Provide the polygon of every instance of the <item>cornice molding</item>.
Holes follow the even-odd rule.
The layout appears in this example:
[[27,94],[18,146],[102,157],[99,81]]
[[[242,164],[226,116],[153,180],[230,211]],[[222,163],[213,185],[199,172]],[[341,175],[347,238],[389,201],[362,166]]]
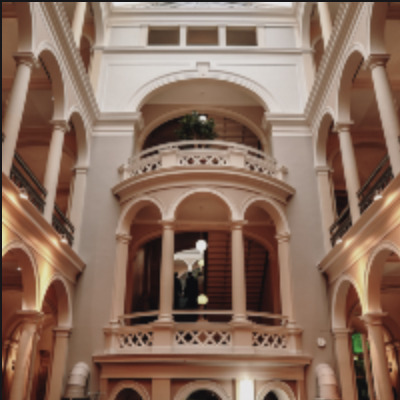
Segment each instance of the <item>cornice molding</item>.
[[90,81],[79,52],[76,46],[72,33],[69,21],[62,3],[58,2],[38,2],[38,6],[42,11],[51,33],[52,33],[55,43],[64,51],[60,52],[65,69],[67,70],[78,100],[83,102],[83,109],[88,115],[92,123],[96,120],[100,112]]

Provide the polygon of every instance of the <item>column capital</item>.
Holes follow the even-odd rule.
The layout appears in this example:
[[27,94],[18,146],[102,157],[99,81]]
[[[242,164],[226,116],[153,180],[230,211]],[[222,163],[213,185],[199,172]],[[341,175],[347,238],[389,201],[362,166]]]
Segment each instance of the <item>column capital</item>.
[[58,327],[53,329],[53,333],[55,338],[64,338],[68,339],[71,336],[72,330],[73,329],[69,328]]
[[369,69],[373,70],[376,67],[380,66],[385,67],[388,62],[390,58],[390,54],[381,53],[383,54],[371,54],[365,61],[364,65],[365,69]]
[[337,122],[334,126],[333,131],[339,134],[343,132],[350,132],[351,128],[354,124],[354,122],[352,121],[348,121],[346,122]]
[[346,328],[337,328],[332,330],[333,334],[335,337],[336,338],[342,338],[347,337],[353,333],[354,332],[350,329]]
[[116,237],[117,242],[119,243],[128,245],[132,240],[132,236],[128,234],[117,234]]
[[324,166],[317,166],[316,165],[315,170],[317,174],[330,174],[334,172],[334,170],[330,167],[326,165]]
[[43,320],[45,316],[45,314],[41,312],[37,311],[18,311],[17,314],[23,324],[35,325],[38,326]]
[[174,230],[175,226],[175,220],[161,220],[160,223],[162,226],[164,230]]
[[37,57],[32,53],[30,52],[18,52],[20,53],[15,53],[13,56],[17,64],[17,66],[21,64],[25,65],[30,68],[37,68],[39,65]]
[[70,126],[67,121],[63,120],[53,120],[49,122],[51,123],[49,124],[53,125],[54,129],[56,129],[65,133],[70,130]]
[[238,220],[236,221],[231,221],[231,229],[234,230],[243,230],[243,228],[247,223],[247,221],[243,220]]
[[284,232],[286,233],[278,234],[275,237],[275,238],[278,242],[279,243],[289,243],[291,236],[292,235],[288,232]]
[[383,318],[387,316],[388,315],[387,313],[379,312],[372,312],[370,313],[365,314],[360,318],[369,326],[382,326],[383,324]]

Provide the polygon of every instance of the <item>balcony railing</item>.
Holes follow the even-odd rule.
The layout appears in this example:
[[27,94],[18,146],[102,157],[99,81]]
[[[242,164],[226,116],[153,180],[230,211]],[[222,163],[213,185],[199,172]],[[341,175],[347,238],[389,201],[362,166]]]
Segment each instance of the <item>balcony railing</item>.
[[10,178],[20,190],[25,192],[30,202],[42,213],[44,212],[45,204],[46,204],[45,199],[47,195],[47,191],[39,181],[29,167],[18,153],[15,153],[14,160],[13,164],[11,169]]
[[69,245],[72,246],[74,241],[74,235],[75,229],[70,221],[64,214],[57,205],[55,205],[54,212],[52,220],[52,224],[55,230],[63,237],[67,240]]
[[122,180],[161,170],[166,168],[181,167],[189,168],[194,167],[214,168],[223,167],[230,167],[237,168],[274,177],[279,173],[276,160],[261,151],[243,145],[220,141],[181,141],[166,144],[151,148],[130,159],[128,163],[121,168]]
[[336,246],[335,245],[344,235],[351,227],[352,225],[352,221],[349,207],[347,206],[342,212],[330,229],[331,241],[332,246]]
[[359,199],[359,205],[361,213],[362,213],[373,203],[375,196],[383,191],[388,185],[394,177],[390,163],[389,156],[386,156],[379,164],[373,172],[369,178],[357,194]]
[[293,334],[287,327],[287,319],[283,316],[266,313],[248,313],[248,317],[261,317],[267,320],[276,319],[280,325],[268,326],[250,322],[245,326],[236,327],[234,324],[209,322],[206,318],[222,316],[233,316],[232,312],[226,311],[212,311],[202,310],[196,311],[189,310],[185,311],[174,312],[175,316],[187,314],[194,316],[197,321],[189,323],[176,322],[171,325],[167,335],[164,327],[159,327],[156,322],[141,325],[125,326],[123,322],[134,319],[138,320],[144,317],[157,318],[158,312],[142,313],[134,314],[121,317],[119,327],[109,329],[106,333],[109,339],[108,346],[109,352],[116,354],[130,354],[143,351],[156,350],[159,346],[164,348],[168,346],[172,352],[199,352],[232,352],[235,346],[247,347],[249,351],[255,351],[259,352],[266,351],[290,351],[292,346],[290,338]]

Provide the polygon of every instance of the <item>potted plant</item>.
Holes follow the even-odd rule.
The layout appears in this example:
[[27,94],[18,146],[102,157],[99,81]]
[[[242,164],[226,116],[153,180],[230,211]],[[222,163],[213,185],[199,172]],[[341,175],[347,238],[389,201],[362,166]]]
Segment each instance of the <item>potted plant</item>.
[[216,138],[217,134],[215,130],[215,122],[213,119],[209,119],[204,115],[200,115],[196,110],[191,113],[186,115],[179,120],[180,128],[175,131],[176,134],[179,140],[212,140]]

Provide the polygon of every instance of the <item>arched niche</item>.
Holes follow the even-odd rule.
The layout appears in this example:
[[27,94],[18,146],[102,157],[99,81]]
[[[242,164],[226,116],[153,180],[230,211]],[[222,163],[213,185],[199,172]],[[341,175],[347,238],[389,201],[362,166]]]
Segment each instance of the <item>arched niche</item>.
[[273,381],[275,382],[270,382],[264,386],[262,388],[259,392],[257,396],[257,400],[297,400],[292,390],[289,385],[283,382],[277,381]]
[[[232,399],[223,388],[218,384],[214,382],[206,381],[200,381],[196,382],[193,382],[186,385],[181,388],[178,392],[174,398],[174,400],[191,400],[191,395],[195,394],[199,392],[204,392],[208,394],[214,394],[217,396],[214,400],[232,400]],[[206,400],[211,400],[210,398]]]
[[140,384],[136,382],[130,381],[122,381],[117,384],[113,389],[107,399],[110,400],[152,400],[147,390]]

